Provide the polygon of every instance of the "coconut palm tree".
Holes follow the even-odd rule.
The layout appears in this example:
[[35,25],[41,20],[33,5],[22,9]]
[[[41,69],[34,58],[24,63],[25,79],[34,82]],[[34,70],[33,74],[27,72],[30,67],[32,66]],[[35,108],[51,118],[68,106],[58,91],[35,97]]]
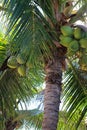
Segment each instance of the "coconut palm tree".
[[[8,25],[7,34],[10,39],[10,48],[7,57],[8,58],[12,56],[17,56],[20,54],[22,57],[22,59],[25,59],[26,64],[30,69],[31,67],[30,71],[28,68],[27,72],[29,73],[28,78],[32,78],[31,77],[30,73],[33,72],[33,76],[35,77],[43,72],[45,76],[45,81],[46,85],[44,101],[44,115],[43,119],[42,128],[44,130],[56,130],[57,128],[58,116],[60,101],[61,92],[62,88],[61,89],[62,81],[62,75],[63,71],[66,67],[65,59],[66,57],[67,49],[68,47],[62,45],[60,41],[61,29],[62,26],[67,25],[71,27],[76,21],[84,17],[86,10],[86,1],[83,0],[79,1],[77,0],[75,6],[79,3],[81,4],[80,9],[74,14],[72,14],[73,6],[71,1],[61,0],[42,0],[21,0],[23,1],[17,0],[19,1],[13,0],[14,1],[8,0],[4,0],[3,5],[7,10],[6,15],[7,15]],[[5,65],[7,66],[3,69],[4,73],[7,68],[8,68],[7,64],[8,60],[4,61]],[[70,7],[68,13],[66,10],[68,6]],[[3,64],[1,68],[3,68],[4,64]]]

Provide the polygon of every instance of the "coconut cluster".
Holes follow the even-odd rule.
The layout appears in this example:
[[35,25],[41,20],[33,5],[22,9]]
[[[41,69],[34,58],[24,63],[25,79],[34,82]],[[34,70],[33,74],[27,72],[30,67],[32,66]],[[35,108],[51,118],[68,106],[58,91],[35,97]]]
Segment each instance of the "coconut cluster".
[[12,69],[17,69],[17,73],[18,72],[20,76],[26,76],[27,67],[28,69],[29,67],[29,60],[25,61],[27,60],[24,58],[25,57],[21,55],[23,54],[18,54],[16,58],[16,56],[10,56],[10,57],[7,62],[7,66]]
[[81,48],[79,47],[86,48],[87,48],[87,32],[83,31],[81,28],[77,27],[73,28],[69,26],[63,26],[62,25],[61,30],[62,35],[60,35],[60,43],[64,46],[70,49],[70,50],[75,52],[79,50]]
[[72,56],[76,54],[76,55],[79,54],[80,54],[79,57],[79,62],[82,67],[83,64],[84,68],[87,68],[87,32],[85,31],[81,28],[77,26],[77,27],[66,26],[62,26],[61,29],[60,41],[61,45],[65,46],[66,48],[67,46],[67,54],[69,54],[69,56]]

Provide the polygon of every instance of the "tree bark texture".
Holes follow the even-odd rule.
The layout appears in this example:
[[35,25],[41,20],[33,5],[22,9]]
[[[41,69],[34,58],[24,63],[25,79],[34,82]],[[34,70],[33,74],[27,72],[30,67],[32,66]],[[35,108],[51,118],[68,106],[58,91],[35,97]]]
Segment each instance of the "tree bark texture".
[[55,130],[57,129],[58,117],[59,108],[60,102],[61,89],[62,73],[62,67],[61,58],[56,56],[54,56],[53,59],[49,60],[47,64],[45,69],[46,73],[46,81],[45,79],[46,83],[45,93],[44,100],[44,113],[42,126],[42,130]]

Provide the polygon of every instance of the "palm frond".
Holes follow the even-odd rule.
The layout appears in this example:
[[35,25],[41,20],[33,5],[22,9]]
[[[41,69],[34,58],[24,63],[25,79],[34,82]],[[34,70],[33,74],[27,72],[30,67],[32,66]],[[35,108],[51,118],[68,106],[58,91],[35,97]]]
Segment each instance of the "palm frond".
[[19,128],[22,128],[24,125],[24,128],[29,129],[33,127],[35,129],[39,129],[37,130],[41,129],[42,121],[42,111],[37,109],[33,109],[31,110],[21,110],[17,112],[16,117],[14,117],[13,122],[18,121],[20,123],[21,121],[21,124]]
[[78,128],[85,115],[87,111],[87,106],[84,106],[84,107],[81,113],[78,121],[76,125],[76,130]]
[[6,57],[7,59],[6,54],[7,48],[7,44],[8,44],[6,39],[5,39],[3,34],[1,32],[0,35],[0,68],[2,64],[4,61]]
[[[38,91],[40,83],[42,83],[42,79],[40,78],[39,80],[38,75],[36,79],[35,75],[32,75],[32,70],[31,72],[29,76],[29,77],[25,78],[27,77],[20,78],[20,77],[17,72],[16,69],[9,69],[9,68],[7,69],[3,72],[1,73],[0,78],[0,102],[1,100],[0,105],[0,111],[1,113],[0,118],[2,118],[2,121],[1,119],[0,124],[4,124],[1,126],[0,127],[1,127],[5,128],[4,127],[6,119],[7,120],[7,122],[10,117],[14,118],[17,114],[17,112],[21,107],[21,110],[20,111],[24,109],[28,109],[27,103],[28,104],[29,104],[31,100]],[[26,116],[26,112],[22,113],[21,112],[23,119],[25,114]],[[27,113],[26,119],[27,118],[30,117]],[[29,113],[33,115],[36,112]],[[31,124],[32,126],[32,122],[33,122],[32,120]],[[31,119],[33,118],[32,116]]]
[[[32,87],[33,86],[35,85],[31,84],[31,82],[25,79],[20,79],[20,78],[17,73],[16,70],[13,70],[9,69],[2,73],[1,75],[0,80],[0,97],[1,101],[4,106],[4,110],[6,107],[12,116],[11,110],[12,111],[16,112],[15,111],[16,107],[18,110],[18,104],[17,102],[21,103],[21,101],[25,103],[23,104],[26,104],[26,101],[31,99],[36,92],[36,88]],[[1,104],[0,106],[2,106]]]
[[[8,13],[9,18],[8,33],[9,31],[12,39],[12,43],[11,41],[12,46],[17,46],[16,47],[16,49],[14,48],[14,53],[23,53],[27,52],[27,56],[25,57],[29,57],[31,63],[31,60],[34,61],[33,58],[38,59],[42,59],[43,57],[42,53],[43,55],[44,53],[45,57],[48,57],[48,52],[51,57],[49,46],[53,46],[52,41],[53,36],[55,36],[55,40],[56,38],[57,40],[56,36],[57,37],[59,36],[55,35],[55,32],[52,28],[52,31],[50,35],[49,32],[51,27],[45,16],[45,13],[43,9],[36,4],[38,3],[28,1],[24,2],[26,1],[19,2],[21,1],[14,1],[13,3],[10,1],[5,1],[5,2],[4,5],[5,6],[7,5],[7,8],[9,8],[9,12]],[[48,1],[45,3],[47,3],[46,8],[50,6],[47,5],[49,5]],[[39,0],[38,4],[40,2]],[[9,3],[7,4],[5,4],[5,3]]]
[[[87,1],[85,1],[81,2],[81,3],[78,1],[76,5],[74,5],[77,6],[77,7],[77,11],[76,15],[72,18],[71,18],[70,22],[73,23],[79,20],[84,21],[86,21],[87,12],[87,8],[86,7]],[[78,7],[77,5],[80,3],[80,7],[79,5]]]
[[82,120],[86,113],[86,110],[87,106],[86,108],[87,92],[87,82],[84,77],[83,75],[85,75],[85,73],[87,74],[87,72],[83,72],[83,71],[80,70],[71,64],[71,65],[73,68],[74,69],[70,68],[69,67],[68,71],[66,71],[65,76],[66,74],[64,81],[64,91],[63,96],[64,106],[62,107],[66,107],[65,108],[68,113],[69,119],[74,120],[74,125],[75,123],[78,125],[74,126],[77,128]]

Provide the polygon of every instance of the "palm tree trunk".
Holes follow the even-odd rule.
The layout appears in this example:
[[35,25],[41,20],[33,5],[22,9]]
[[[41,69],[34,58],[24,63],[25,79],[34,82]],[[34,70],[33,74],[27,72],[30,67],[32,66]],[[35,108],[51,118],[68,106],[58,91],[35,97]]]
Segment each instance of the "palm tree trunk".
[[61,89],[62,73],[62,68],[61,57],[58,57],[58,55],[54,55],[53,59],[49,60],[47,64],[45,69],[46,73],[46,87],[45,91],[44,104],[44,114],[42,126],[42,130],[55,130],[57,129],[58,117],[59,108],[60,102]]

